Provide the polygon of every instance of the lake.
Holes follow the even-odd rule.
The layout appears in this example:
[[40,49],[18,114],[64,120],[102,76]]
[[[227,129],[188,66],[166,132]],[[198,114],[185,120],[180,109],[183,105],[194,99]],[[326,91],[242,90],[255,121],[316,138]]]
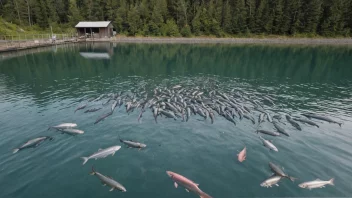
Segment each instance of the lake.
[[[199,184],[199,188],[215,198],[250,197],[350,197],[352,193],[352,132],[352,48],[348,46],[258,45],[171,44],[144,44],[86,43],[41,48],[0,55],[0,180],[2,184],[0,197],[52,198],[123,197],[127,198],[146,197],[190,198],[199,196],[193,193],[188,193],[181,187],[175,188],[173,182],[165,172],[169,170],[180,174]],[[151,99],[156,89],[170,88],[178,84],[204,98],[213,93],[241,94],[237,101],[249,107],[256,124],[246,119],[235,118],[236,125],[216,113],[214,123],[197,115],[192,115],[188,122],[182,122],[180,116],[176,120],[158,116],[158,123],[154,122],[153,112],[146,107],[140,122],[136,121],[142,109],[138,107],[132,112],[126,113],[125,105],[116,108],[113,114],[97,124],[93,124],[99,116],[111,111],[112,101],[107,101],[112,94],[122,92],[125,98],[131,97],[140,100],[142,91]],[[264,147],[255,130],[260,128],[274,131],[273,124],[266,120],[258,126],[259,112],[249,100],[261,101],[262,95],[273,98],[274,106],[263,102],[263,108],[272,115],[281,115],[281,125],[290,133],[290,137],[283,136],[273,137],[261,134],[266,139],[271,140],[280,152],[275,152]],[[320,114],[342,123],[341,128],[338,124],[312,119],[320,128],[301,123],[302,131],[296,129],[286,121],[285,115],[303,118],[301,114],[307,112]],[[259,185],[272,174],[268,162],[278,164],[288,174],[298,179],[294,182],[282,178],[278,185],[268,189]],[[89,175],[93,166],[99,172],[112,177],[126,188],[127,192],[109,191],[109,187],[103,186],[97,177]],[[91,159],[83,166],[80,158],[114,145],[123,146],[115,155],[96,160]],[[78,124],[78,129],[84,130],[85,134],[74,136],[47,128],[65,122]],[[318,178],[325,181],[335,177],[335,185],[311,190],[299,188],[298,184]],[[41,136],[52,136],[53,141],[45,141],[35,148],[23,149],[13,155],[13,150],[29,140]],[[147,147],[140,150],[126,147],[119,138],[145,143]],[[247,158],[243,163],[238,162],[236,155],[245,145],[247,149]],[[103,108],[96,112],[84,113],[88,108]],[[85,109],[74,112],[82,104],[89,104]]]

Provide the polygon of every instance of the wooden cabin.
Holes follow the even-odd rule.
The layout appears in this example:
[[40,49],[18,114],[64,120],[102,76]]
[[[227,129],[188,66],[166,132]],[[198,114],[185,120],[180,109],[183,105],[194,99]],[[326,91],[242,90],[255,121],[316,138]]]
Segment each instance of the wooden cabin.
[[75,27],[77,31],[79,37],[85,36],[91,38],[109,38],[113,36],[113,26],[111,22],[112,21],[82,21],[84,22],[79,22]]

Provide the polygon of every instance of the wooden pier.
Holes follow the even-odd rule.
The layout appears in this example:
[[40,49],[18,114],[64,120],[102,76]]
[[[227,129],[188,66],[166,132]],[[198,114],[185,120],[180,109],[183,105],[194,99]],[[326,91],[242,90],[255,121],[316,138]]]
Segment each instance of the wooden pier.
[[7,52],[16,51],[35,48],[48,46],[65,44],[70,43],[75,43],[81,41],[80,39],[71,35],[62,34],[58,35],[57,36],[55,40],[53,40],[49,34],[46,34],[42,35],[27,35],[23,36],[19,35],[11,36],[13,35],[5,36],[0,36],[0,53],[3,52]]

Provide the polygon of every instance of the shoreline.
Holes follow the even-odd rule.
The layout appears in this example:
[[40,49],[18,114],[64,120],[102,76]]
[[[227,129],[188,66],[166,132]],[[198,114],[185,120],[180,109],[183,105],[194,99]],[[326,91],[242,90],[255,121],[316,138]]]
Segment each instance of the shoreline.
[[0,53],[8,52],[12,52],[29,49],[57,45],[74,43],[95,42],[125,43],[135,43],[158,44],[222,44],[226,45],[247,44],[253,44],[276,45],[299,45],[303,46],[308,45],[321,45],[348,46],[352,45],[352,38],[291,38],[287,37],[269,38],[220,38],[198,37],[191,38],[177,37],[121,37],[117,36],[119,37],[108,38],[90,39],[73,41],[58,41],[55,43],[45,41],[37,44],[30,41],[18,41],[14,42],[15,46],[14,45],[10,46],[0,45]]
[[129,43],[155,43],[186,44],[281,44],[310,45],[352,45],[352,38],[208,38],[204,37],[187,38],[179,37],[181,38],[169,37],[115,37],[110,39],[104,39],[94,40],[94,42],[100,41],[104,42]]

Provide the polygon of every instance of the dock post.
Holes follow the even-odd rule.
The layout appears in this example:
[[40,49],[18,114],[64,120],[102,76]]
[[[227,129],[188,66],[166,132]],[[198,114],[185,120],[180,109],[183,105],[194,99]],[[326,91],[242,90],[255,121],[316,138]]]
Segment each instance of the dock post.
[[5,41],[7,48],[9,48],[7,38],[5,35]]

